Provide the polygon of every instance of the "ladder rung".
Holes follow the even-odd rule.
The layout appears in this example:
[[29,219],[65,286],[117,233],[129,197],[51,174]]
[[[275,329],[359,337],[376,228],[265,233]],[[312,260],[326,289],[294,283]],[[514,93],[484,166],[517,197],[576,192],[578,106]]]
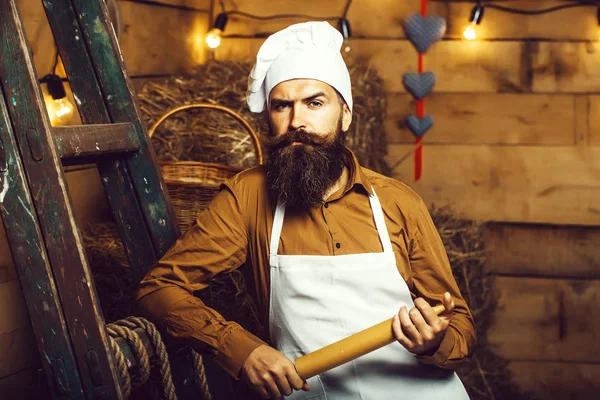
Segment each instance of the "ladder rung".
[[113,157],[140,150],[140,143],[135,128],[132,123],[114,123],[112,124],[96,124],[61,127],[53,127],[52,132],[57,151],[62,160],[63,165],[76,165],[90,163],[100,160],[105,160],[109,155]]

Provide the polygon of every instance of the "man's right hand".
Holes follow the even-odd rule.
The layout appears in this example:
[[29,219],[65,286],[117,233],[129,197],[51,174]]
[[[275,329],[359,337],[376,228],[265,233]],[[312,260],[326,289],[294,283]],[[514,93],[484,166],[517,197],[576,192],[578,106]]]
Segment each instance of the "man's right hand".
[[266,345],[261,345],[254,350],[245,362],[240,372],[240,378],[246,381],[249,385],[266,399],[272,398],[279,399],[292,394],[293,389],[308,391],[310,388],[308,384],[300,378],[293,363],[280,352]]

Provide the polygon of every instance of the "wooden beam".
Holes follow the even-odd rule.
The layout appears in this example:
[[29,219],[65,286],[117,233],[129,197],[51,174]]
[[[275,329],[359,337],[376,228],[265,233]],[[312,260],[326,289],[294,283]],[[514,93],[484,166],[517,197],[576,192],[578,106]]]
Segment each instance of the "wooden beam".
[[485,245],[489,253],[488,266],[493,272],[501,274],[547,277],[580,278],[600,278],[600,254],[597,250],[600,239],[600,228],[595,226],[588,227],[576,226],[571,227],[565,226],[529,224],[513,224],[495,223],[489,225],[485,232]]
[[[92,64],[94,75],[103,92],[91,90],[80,82],[78,89],[73,85],[74,92],[79,96],[101,102],[103,93],[105,100],[105,111],[111,116],[108,122],[103,115],[95,115],[91,112],[82,117],[87,123],[129,122],[134,124],[141,147],[134,157],[129,157],[124,160],[128,171],[119,170],[119,176],[112,173],[103,174],[103,180],[107,187],[112,185],[110,192],[119,194],[117,185],[129,186],[127,193],[135,192],[146,223],[147,233],[152,241],[155,252],[151,258],[148,249],[135,248],[136,244],[126,240],[133,232],[127,228],[127,218],[120,215],[118,209],[123,200],[119,198],[110,200],[114,206],[115,216],[119,221],[121,236],[128,253],[144,259],[142,264],[138,265],[139,260],[131,262],[136,280],[140,278],[152,264],[151,260],[161,257],[180,235],[176,217],[171,205],[156,157],[141,120],[141,114],[115,37],[107,22],[98,23],[97,16],[103,21],[105,15],[101,12],[100,3],[73,0],[75,14],[79,17],[82,28],[82,39],[87,45],[85,50],[79,47],[72,49],[77,52],[68,70],[74,72],[85,58],[96,61]],[[72,44],[68,39],[64,38],[63,46]],[[124,183],[109,181],[127,178]],[[100,166],[101,172],[113,168]],[[72,19],[74,15],[64,14]],[[55,20],[55,25],[61,21]],[[84,50],[90,52],[85,55]]]
[[532,61],[532,91],[540,93],[556,92],[567,93],[586,93],[600,91],[600,43],[596,42],[592,43],[548,42],[538,42],[531,55]]
[[[402,21],[408,16],[419,12],[420,6],[420,0],[405,0],[401,2],[390,0],[380,0],[376,2],[362,1],[354,1],[349,10],[347,17],[350,22],[353,37],[391,37],[396,38],[405,37]],[[318,0],[305,0],[301,2],[294,0],[281,0],[269,3],[268,11],[266,10],[264,0],[235,0],[226,2],[227,11],[237,10],[256,15],[291,14],[302,14],[314,16],[314,20],[321,20],[325,17],[337,17],[327,21],[336,27],[347,2],[346,0],[332,0],[325,2]],[[229,35],[253,37],[269,35],[292,24],[306,21],[307,19],[292,18],[269,20],[264,21],[252,19],[241,16],[231,15],[225,33]],[[444,16],[446,8],[444,4],[430,2],[428,7],[430,14],[440,14]],[[220,9],[216,7],[215,11],[220,13]]]
[[424,145],[424,170],[422,180],[414,183],[414,146],[396,144],[389,146],[387,160],[393,168],[392,176],[408,184],[420,194],[428,205],[444,206],[449,205],[461,216],[470,219],[511,222],[528,222],[558,224],[591,225],[600,225],[600,148],[576,146],[541,147],[537,146],[488,146]]
[[[426,134],[424,143],[485,144],[567,145],[573,145],[575,132],[579,116],[586,122],[586,117],[577,111],[576,97],[571,95],[494,94],[482,93],[458,94],[433,92],[425,99],[425,113],[434,117],[434,125]],[[406,116],[416,113],[416,104],[411,94],[405,94],[388,94],[388,105],[385,126],[388,143],[414,143],[415,138],[406,125]]]
[[[501,92],[521,92],[529,90],[529,78],[521,71],[527,66],[523,42],[491,42],[443,41],[437,43],[428,50],[425,60],[425,70],[435,72],[437,78],[435,92],[471,93],[476,92],[492,93]],[[406,40],[357,39],[352,41],[352,51],[344,55],[349,65],[358,60],[376,69],[382,78],[387,92],[405,92],[402,82],[404,72],[417,72],[417,54],[411,43]],[[238,39],[228,38],[223,40],[221,46],[214,51],[217,60],[253,60],[264,39]]]
[[[495,39],[520,39],[529,38],[577,40],[597,40],[597,21],[593,7],[579,7],[541,15],[534,17],[503,12],[487,7],[482,23],[477,28],[478,40]],[[347,17],[351,24],[353,38],[405,38],[403,22],[409,15],[420,12],[420,0],[405,0],[401,2],[393,0],[380,0],[376,2],[362,0],[353,2]],[[301,2],[294,0],[281,0],[270,3],[268,12],[265,11],[264,0],[233,0],[225,2],[228,11],[237,10],[256,15],[277,14],[306,14],[317,17],[341,17],[347,0],[332,0],[325,2],[317,0],[305,0]],[[459,1],[447,2],[437,1],[428,3],[428,15],[438,15],[446,19],[448,28],[444,38],[461,39],[464,29],[468,24],[473,4],[469,1]],[[281,19],[261,21],[240,16],[231,15],[226,30],[226,35],[252,37],[263,37],[305,19]],[[528,10],[537,10],[565,3],[558,1],[537,0],[539,1],[519,1],[511,2],[511,7]],[[332,25],[337,26],[337,20],[329,20]],[[220,8],[216,7],[214,12],[221,12]]]
[[106,155],[123,156],[128,153],[134,152],[140,150],[140,142],[137,136],[135,128],[132,123],[119,123],[117,124],[85,125],[61,127],[53,127],[52,132],[58,154],[62,159],[63,165],[76,165],[87,164],[94,159],[99,160],[103,155],[106,160]]
[[[578,7],[534,16],[509,13],[490,8],[486,8],[481,24],[477,27],[477,34],[478,40],[495,39],[526,39],[531,38],[557,40],[575,40],[594,41],[598,40],[598,24],[594,6],[589,7]],[[462,39],[462,34],[469,21],[469,17],[474,4],[469,1],[445,2],[449,11],[447,15],[448,27],[446,37],[451,38]],[[530,0],[528,1],[511,1],[509,7],[534,11],[564,4],[564,1]]]
[[[176,74],[188,71],[206,60],[206,47],[204,41],[204,36],[209,29],[208,14],[204,12],[188,11],[171,8],[161,8],[137,2],[118,2],[122,11],[123,23],[126,28],[119,42],[125,63],[129,74],[134,75],[167,74]],[[202,0],[202,4],[193,3],[188,5],[199,8],[206,4],[206,0]]]
[[488,331],[488,343],[498,355],[509,360],[524,361],[542,361],[588,363],[600,363],[600,341],[596,340],[596,336],[600,329],[600,281],[596,280],[537,279],[531,278],[496,277],[493,285],[498,301],[492,318],[493,322]]
[[[38,351],[45,356],[40,358],[49,382],[49,395],[59,398],[67,395],[75,399],[84,399],[83,392],[75,359],[48,254],[53,245],[46,246],[28,180],[26,179],[23,158],[31,160],[31,150],[25,146],[19,149],[19,143],[23,145],[28,141],[25,135],[29,130],[31,139],[35,140],[38,135],[49,132],[48,122],[41,110],[41,95],[36,95],[37,101],[28,97],[40,87],[29,74],[29,87],[25,77],[15,71],[15,66],[31,65],[31,59],[23,61],[16,50],[21,46],[26,46],[23,42],[24,33],[19,33],[14,24],[19,19],[13,4],[0,0],[0,31],[9,33],[1,39],[12,39],[12,43],[5,47],[7,64],[0,63],[0,75],[3,82],[0,91],[12,90],[14,100],[12,106],[18,105],[18,117],[10,119],[5,93],[0,96],[0,141],[2,145],[2,157],[6,162],[2,167],[3,171],[0,175],[0,184],[3,189],[0,195],[0,210],[14,264],[18,272],[20,285],[26,296],[26,302],[35,335],[40,339],[37,344]],[[32,182],[48,189],[50,177],[38,177],[34,168]],[[46,213],[46,217],[54,217],[55,212],[64,211],[54,204],[54,209]],[[66,263],[64,259],[57,263],[64,272]],[[22,49],[20,55],[30,54],[29,50]],[[54,233],[53,240],[60,240],[60,235]],[[48,171],[59,171],[60,165]],[[60,224],[50,223],[54,230]],[[55,370],[60,373],[53,376]],[[31,67],[27,72],[32,74]],[[75,283],[70,275],[71,283]],[[69,250],[73,252],[74,245]],[[91,307],[85,313],[90,313]]]

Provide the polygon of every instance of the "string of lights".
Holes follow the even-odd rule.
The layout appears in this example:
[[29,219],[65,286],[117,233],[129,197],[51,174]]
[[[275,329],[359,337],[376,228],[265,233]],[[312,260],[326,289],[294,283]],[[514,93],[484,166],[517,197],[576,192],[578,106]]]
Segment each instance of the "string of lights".
[[296,19],[330,21],[337,20],[339,24],[339,28],[344,38],[345,44],[344,48],[346,52],[350,50],[347,42],[351,35],[351,29],[347,16],[353,0],[347,0],[343,12],[341,16],[318,16],[303,14],[278,14],[261,16],[237,10],[227,11],[224,0],[219,0],[221,11],[217,16],[214,23],[206,36],[205,42],[209,48],[214,49],[220,45],[222,36],[229,20],[229,16],[234,15],[256,20],[262,21],[280,19]]
[[542,9],[532,10],[523,9],[497,4],[494,2],[477,1],[475,6],[472,9],[469,20],[469,24],[463,32],[463,37],[469,40],[473,40],[477,38],[477,25],[480,25],[486,8],[489,9],[494,9],[503,12],[522,15],[540,15],[577,7],[595,7],[597,10],[596,17],[600,26],[600,2],[596,1],[576,1],[566,4],[562,4]]

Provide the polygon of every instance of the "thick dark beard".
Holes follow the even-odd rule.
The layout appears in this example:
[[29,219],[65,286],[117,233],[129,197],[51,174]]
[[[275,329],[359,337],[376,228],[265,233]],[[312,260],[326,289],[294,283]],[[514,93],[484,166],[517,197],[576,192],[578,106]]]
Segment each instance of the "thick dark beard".
[[[341,175],[343,171],[348,150],[344,145],[344,138],[341,128],[341,119],[334,135],[322,136],[308,133],[302,129],[291,131],[279,136],[270,138],[267,143],[268,159],[266,164],[269,195],[275,201],[279,199],[286,203],[286,209],[293,211],[307,211],[323,202],[323,198],[327,190],[331,188]],[[295,142],[303,143],[299,145],[291,145]]]

